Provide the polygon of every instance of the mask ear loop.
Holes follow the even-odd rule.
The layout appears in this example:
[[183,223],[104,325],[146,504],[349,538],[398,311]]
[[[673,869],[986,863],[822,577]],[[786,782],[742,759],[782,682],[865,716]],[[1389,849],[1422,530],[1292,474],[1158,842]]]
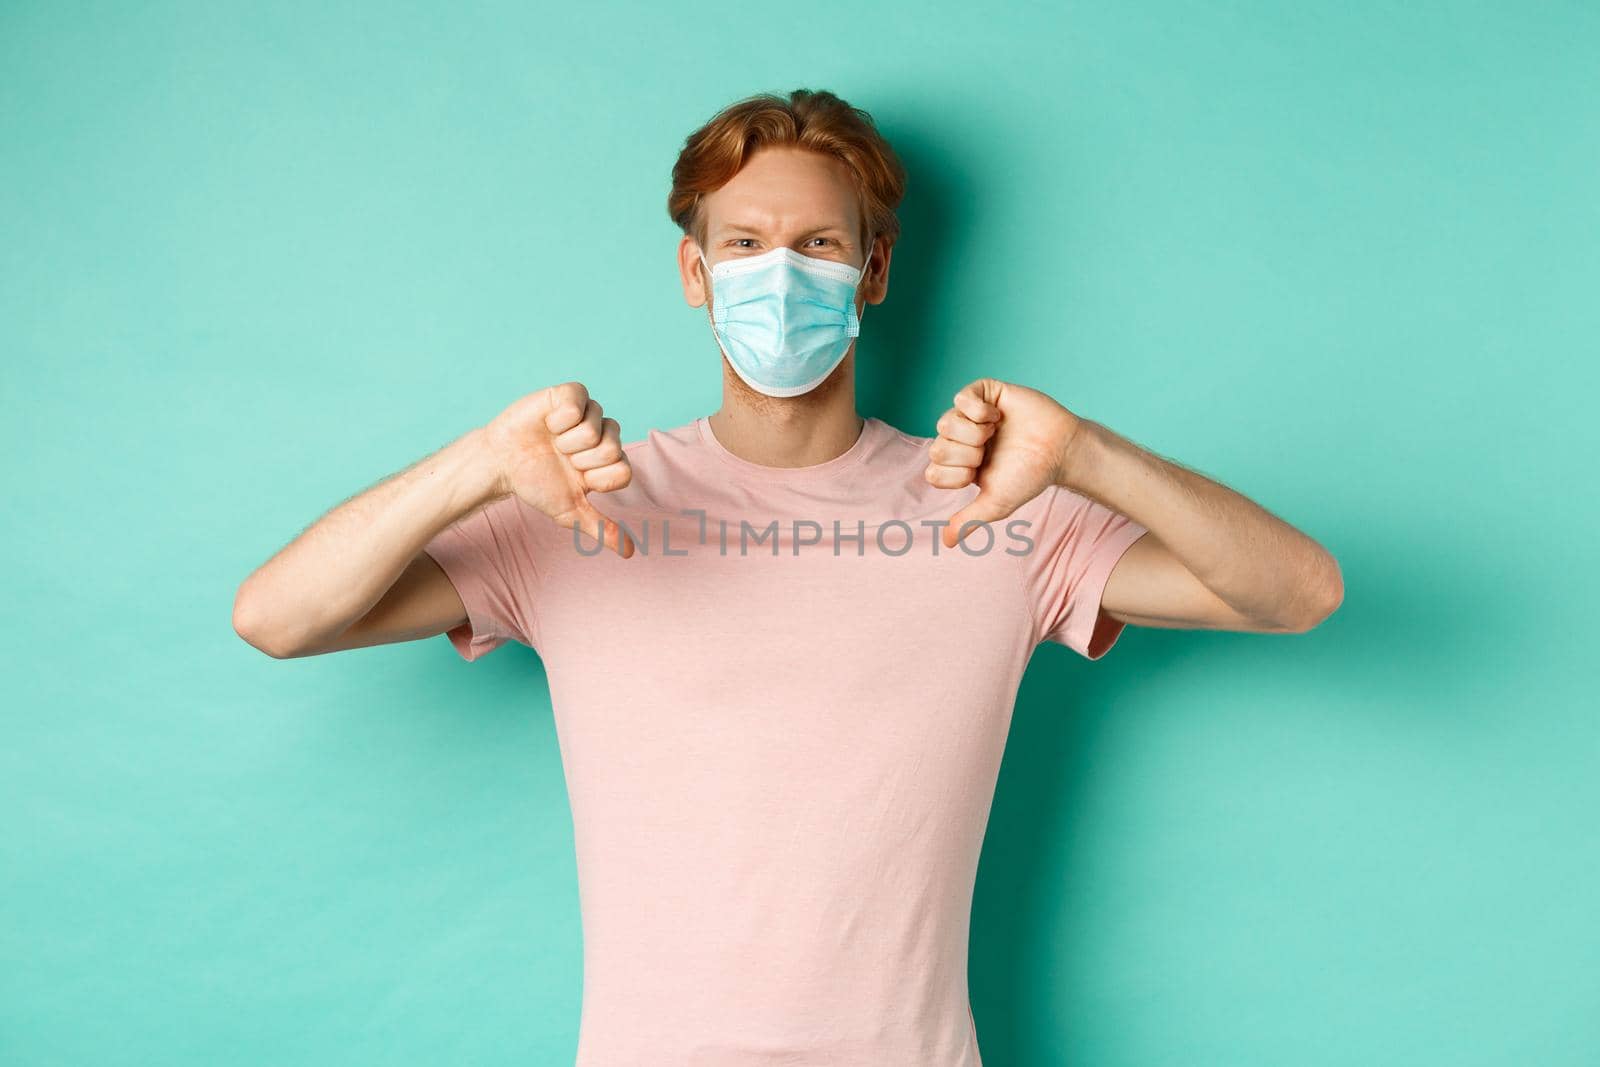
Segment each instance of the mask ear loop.
[[712,269],[705,257],[703,249],[697,252],[698,257],[706,272],[706,281],[709,289],[713,281]]
[[717,331],[715,318],[714,283],[711,266],[704,256],[704,251],[700,250],[698,254],[700,261],[704,265],[707,278],[707,302],[709,306],[709,312],[708,317],[714,340],[725,359],[730,359]]
[[[867,269],[870,265],[875,245],[875,234],[869,237],[867,244],[867,254],[864,262],[860,270],[860,276],[857,282],[856,289],[859,293],[860,286],[867,276]],[[859,337],[860,325],[864,317],[866,304],[864,301],[861,308],[857,313],[857,337],[852,342],[852,348]],[[854,302],[854,294],[852,294],[852,306]]]

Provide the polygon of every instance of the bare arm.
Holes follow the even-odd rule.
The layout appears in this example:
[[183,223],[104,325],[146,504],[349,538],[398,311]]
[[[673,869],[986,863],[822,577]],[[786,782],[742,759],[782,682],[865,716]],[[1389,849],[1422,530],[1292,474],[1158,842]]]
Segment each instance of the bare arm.
[[442,571],[421,550],[441,529],[504,493],[481,427],[330,511],[256,570],[238,588],[233,611],[233,627],[244,640],[274,658],[290,658],[434,635],[460,624],[466,615],[462,603]]
[[422,550],[445,526],[512,492],[564,525],[592,530],[603,523],[606,545],[626,556],[633,549],[614,523],[600,515],[588,501],[588,493],[612,491],[628,484],[632,474],[620,445],[618,426],[576,382],[540,390],[517,401],[493,420],[330,511],[245,579],[237,591],[233,611],[233,628],[247,643],[276,658],[294,658],[359,647],[424,638],[448,631],[466,620],[465,608],[447,576]]
[[1341,571],[1333,556],[1314,539],[1229,487],[1138,447],[1100,424],[1081,419],[1063,464],[1063,483],[1146,526],[1150,533],[1128,549],[1111,572],[1102,597],[1102,609],[1117,620],[1142,626],[1289,633],[1304,632],[1318,625],[1338,607],[1343,596]]
[[1101,612],[1125,623],[1156,627],[1295,633],[1311,630],[1339,607],[1343,596],[1342,574],[1333,556],[1315,540],[1232,489],[1138,447],[1102,425],[1080,418],[1042,392],[993,379],[979,379],[960,391],[938,425],[939,436],[930,444],[929,482],[949,489],[977,483],[981,492],[949,520],[944,543],[953,546],[967,521],[993,522],[1005,517],[1053,483],[1088,497],[1144,526],[1148,532],[1125,550],[1111,572],[1101,598]]

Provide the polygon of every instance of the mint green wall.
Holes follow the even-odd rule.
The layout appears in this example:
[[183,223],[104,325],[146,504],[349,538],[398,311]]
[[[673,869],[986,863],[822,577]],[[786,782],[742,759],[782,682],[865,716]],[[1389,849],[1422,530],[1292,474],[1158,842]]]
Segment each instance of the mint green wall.
[[1600,1058],[1600,725],[1596,725],[1594,407],[1600,332],[1600,12],[1580,4],[998,5],[939,2],[664,9],[666,5],[217,6],[8,3],[0,11],[0,291],[7,600],[0,775],[0,1061],[9,1065],[562,1064],[575,1045],[582,957],[568,813],[541,665],[522,647],[467,666],[442,639],[301,661],[270,661],[235,638],[228,617],[236,583],[319,514],[544,384],[581,377],[634,438],[714,409],[719,365],[703,317],[681,304],[663,196],[681,138],[725,102],[762,88],[829,87],[875,114],[913,173],[888,302],[865,316],[863,409],[925,434],[955,388],[977,374],[1016,378],[1243,491],[1328,544],[1344,565],[1348,599],[1332,621],[1303,638],[1134,631],[1100,664],[1042,648],[1022,691],[980,874],[973,926],[972,997],[987,1066],[1583,1065]]

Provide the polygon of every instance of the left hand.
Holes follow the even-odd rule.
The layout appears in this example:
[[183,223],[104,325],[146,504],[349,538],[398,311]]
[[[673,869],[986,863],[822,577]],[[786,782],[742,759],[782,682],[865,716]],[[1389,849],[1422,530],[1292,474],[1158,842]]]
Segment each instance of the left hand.
[[1067,451],[1079,433],[1082,420],[1044,393],[1019,385],[986,378],[973,381],[954,396],[954,405],[936,422],[937,436],[930,444],[926,480],[940,488],[957,489],[977,483],[980,493],[950,519],[941,533],[945,548],[955,548],[963,523],[972,522],[998,523],[1053,484],[1064,484]]

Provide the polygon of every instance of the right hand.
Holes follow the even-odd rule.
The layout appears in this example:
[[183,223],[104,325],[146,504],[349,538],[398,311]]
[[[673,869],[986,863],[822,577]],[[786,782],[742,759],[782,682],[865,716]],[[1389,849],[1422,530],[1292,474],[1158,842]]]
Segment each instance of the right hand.
[[581,383],[570,382],[533,392],[514,403],[484,427],[485,440],[499,471],[498,488],[502,494],[513,493],[567,528],[578,527],[592,543],[596,530],[603,528],[603,544],[625,558],[633,554],[633,543],[615,522],[599,513],[588,500],[588,493],[620,490],[631,482],[631,465],[621,446],[619,424],[613,419],[603,417],[602,409]]

